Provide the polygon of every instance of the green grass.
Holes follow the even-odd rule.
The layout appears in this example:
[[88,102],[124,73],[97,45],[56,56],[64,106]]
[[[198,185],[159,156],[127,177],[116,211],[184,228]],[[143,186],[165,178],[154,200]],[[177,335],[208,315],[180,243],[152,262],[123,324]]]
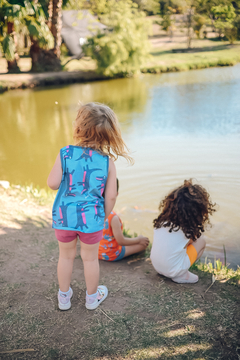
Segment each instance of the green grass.
[[[62,313],[57,306],[57,294],[58,288],[56,271],[57,265],[57,253],[54,249],[58,244],[53,242],[49,229],[35,225],[35,220],[28,224],[30,236],[26,235],[25,228],[19,228],[4,235],[8,242],[10,250],[14,247],[14,252],[1,270],[0,327],[1,348],[0,359],[50,359],[73,360],[79,359],[96,360],[146,360],[169,359],[184,360],[207,359],[235,359],[239,354],[239,288],[232,286],[226,281],[217,280],[208,292],[211,281],[210,271],[215,270],[218,275],[224,267],[217,259],[213,265],[202,264],[204,271],[198,269],[199,264],[195,265],[200,278],[199,284],[177,284],[157,274],[149,262],[141,259],[138,264],[129,264],[126,260],[116,263],[101,263],[101,282],[108,286],[109,295],[105,302],[95,311],[86,311],[85,306],[85,286],[82,261],[76,259],[71,285],[74,293],[71,310]],[[45,202],[48,194],[27,186],[1,190],[0,195],[8,202],[12,204],[13,196],[21,201],[29,197],[30,201],[26,202],[25,210],[32,201],[40,202],[42,195]],[[6,353],[6,351],[34,349],[32,352]],[[22,239],[21,246],[15,246],[15,239]],[[28,265],[24,268],[23,251],[28,255],[25,259]],[[12,276],[8,269],[20,269],[21,274],[16,270]],[[31,236],[34,242],[34,247],[29,247]],[[5,196],[2,191],[9,192],[9,197]],[[125,234],[131,236],[131,231],[127,230]],[[46,251],[53,252],[46,257]],[[17,216],[13,212],[12,217]]]
[[95,60],[88,58],[87,57],[80,60],[73,60],[69,62],[66,66],[64,66],[66,63],[71,57],[67,56],[65,56],[61,58],[61,63],[63,67],[63,71],[83,71],[96,70],[97,65]]
[[[32,184],[28,185],[17,185],[11,184],[7,190],[5,190],[9,193],[10,193],[19,198],[19,202],[24,201],[24,203],[26,199],[34,200],[37,204],[42,205],[52,205],[56,195],[53,191],[44,189],[42,189],[39,187],[34,187]],[[40,225],[43,227],[46,225],[42,224]]]
[[223,66],[232,66],[239,62],[240,62],[240,46],[239,44],[233,47],[224,49],[224,45],[220,46],[219,44],[213,46],[211,51],[203,51],[192,53],[174,53],[170,50],[164,52],[163,49],[156,48],[151,54],[152,58],[146,65],[142,67],[141,71],[144,73],[156,73],[173,72],[190,70],[195,69],[201,69],[210,67]]
[[230,284],[235,285],[239,285],[240,283],[240,267],[238,267],[236,271],[228,267],[228,265],[224,265],[220,260],[220,259],[216,260],[216,258],[213,263],[206,257],[204,262],[198,261],[192,265],[190,269],[193,270],[197,270],[214,275],[214,279],[223,282],[227,281]]

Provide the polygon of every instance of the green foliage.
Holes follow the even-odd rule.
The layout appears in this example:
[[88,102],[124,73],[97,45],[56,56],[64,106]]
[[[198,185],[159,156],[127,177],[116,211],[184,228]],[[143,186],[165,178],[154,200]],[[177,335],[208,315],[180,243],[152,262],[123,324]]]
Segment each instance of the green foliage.
[[213,274],[216,278],[216,280],[227,280],[229,284],[238,285],[240,284],[240,270],[239,266],[236,271],[223,264],[220,259],[214,260],[213,264],[210,260],[208,260],[206,256],[204,263],[199,261],[198,261],[191,266],[191,270],[192,269],[198,270]]
[[212,12],[216,19],[216,23],[218,21],[232,21],[236,16],[235,10],[232,4],[230,5],[222,5],[214,6],[211,8],[211,12]]
[[129,76],[139,71],[141,66],[149,56],[149,49],[148,36],[150,24],[144,13],[139,11],[136,4],[135,4],[130,0],[120,0],[116,2],[113,0],[109,0],[106,14],[99,19],[110,29],[105,33],[99,33],[95,36],[88,39],[87,43],[83,46],[83,50],[87,56],[89,56],[96,60],[98,68],[97,72],[112,77],[116,75]]
[[[11,61],[15,59],[16,47],[14,39],[14,32],[18,32],[19,30],[24,28],[28,30],[29,35],[38,41],[40,46],[46,48],[50,48],[54,46],[53,37],[50,31],[45,22],[46,18],[45,17],[44,12],[40,4],[33,1],[31,2],[27,0],[9,0],[11,1],[1,0],[0,17],[0,42],[5,56],[8,61]],[[9,25],[11,22],[11,32],[9,32]]]
[[160,21],[160,25],[161,25],[163,30],[168,31],[169,29],[169,27],[171,27],[173,22],[171,18],[171,16],[169,12],[168,12],[164,15],[163,16],[161,23]]
[[9,61],[13,60],[15,55],[15,44],[13,39],[12,36],[8,35],[6,35],[3,39],[2,44],[2,48],[6,58]]
[[49,29],[46,23],[31,17],[29,17],[25,19],[25,25],[27,26],[28,32],[30,37],[37,41],[38,41],[39,46],[42,48],[49,49],[53,48],[54,44],[54,40],[52,34]]
[[227,24],[224,29],[224,34],[226,38],[227,38],[230,43],[231,44],[232,44],[237,40],[238,34],[238,29],[232,24]]
[[234,28],[236,29],[237,35],[237,39],[240,39],[240,15],[236,15],[238,16],[234,19],[233,24]]
[[149,14],[156,14],[158,13],[160,9],[159,2],[158,0],[132,0],[136,3],[137,3],[139,10],[144,11],[145,11]]
[[197,15],[194,15],[193,19],[194,23],[193,28],[198,38],[200,38],[200,33],[202,28],[207,22],[207,18],[204,16],[199,14],[195,14]]
[[165,14],[169,12],[176,14],[180,14],[184,13],[186,6],[186,1],[184,0],[161,0],[163,1],[159,1],[160,8],[160,12],[162,16],[167,15]]
[[232,4],[230,5],[222,5],[214,6],[211,8],[211,12],[213,15],[215,19],[215,28],[218,29],[219,37],[220,37],[224,35],[227,37],[230,42],[232,42],[236,39],[237,35],[237,31],[233,29],[234,27],[233,22],[236,16],[235,10]]

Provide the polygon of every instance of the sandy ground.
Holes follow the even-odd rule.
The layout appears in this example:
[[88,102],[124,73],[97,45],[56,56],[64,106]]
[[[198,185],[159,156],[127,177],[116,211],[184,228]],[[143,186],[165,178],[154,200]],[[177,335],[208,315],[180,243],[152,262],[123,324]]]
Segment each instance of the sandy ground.
[[225,281],[215,283],[210,289],[211,275],[199,272],[200,279],[198,284],[179,285],[164,277],[157,274],[152,267],[148,257],[143,254],[114,263],[100,262],[101,282],[109,287],[109,296],[96,311],[87,311],[84,305],[85,291],[83,265],[78,251],[75,261],[72,280],[73,296],[72,307],[69,311],[61,312],[57,305],[57,277],[58,245],[51,227],[51,206],[41,205],[26,192],[16,189],[5,190],[0,187],[0,219],[1,224],[0,241],[0,280],[1,288],[0,311],[0,359],[7,359],[138,359],[240,359],[240,315],[239,311],[240,299],[239,288],[230,285]]

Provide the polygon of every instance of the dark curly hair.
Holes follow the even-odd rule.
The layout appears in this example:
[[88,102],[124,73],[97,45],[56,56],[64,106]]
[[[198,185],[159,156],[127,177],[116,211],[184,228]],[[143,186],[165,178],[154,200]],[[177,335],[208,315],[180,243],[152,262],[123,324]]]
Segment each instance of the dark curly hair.
[[210,199],[210,196],[206,190],[201,186],[196,184],[192,185],[192,179],[188,180],[185,180],[183,185],[170,192],[168,196],[166,196],[164,200],[161,201],[159,206],[160,214],[153,222],[155,228],[170,227],[169,232],[175,231],[176,233],[180,228],[185,235],[186,238],[196,241],[204,231],[204,226],[206,223],[210,224],[209,215],[212,215],[216,211],[214,208],[216,204],[213,204]]

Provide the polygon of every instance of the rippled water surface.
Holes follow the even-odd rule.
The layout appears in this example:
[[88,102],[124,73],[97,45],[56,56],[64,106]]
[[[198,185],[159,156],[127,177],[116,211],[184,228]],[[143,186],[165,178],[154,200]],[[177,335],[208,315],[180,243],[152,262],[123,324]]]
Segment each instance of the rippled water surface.
[[125,160],[118,160],[116,164],[120,183],[120,189],[116,208],[126,225],[131,231],[148,235],[152,239],[152,221],[157,215],[158,203],[170,190],[179,185],[187,178],[194,178],[210,192],[213,201],[218,204],[218,210],[212,219],[213,227],[206,232],[208,243],[206,255],[212,258],[223,258],[223,244],[226,248],[228,262],[235,267],[240,264],[240,124],[240,65],[229,68],[218,68],[160,75],[143,75],[139,78],[125,79],[74,85],[58,89],[13,91],[0,96],[1,123],[0,142],[0,179],[22,184],[31,183],[45,187],[46,179],[60,148],[72,142],[72,122],[75,117],[79,102],[96,101],[106,103],[114,109],[119,118],[124,139],[131,150],[135,161],[135,166],[128,166]]

